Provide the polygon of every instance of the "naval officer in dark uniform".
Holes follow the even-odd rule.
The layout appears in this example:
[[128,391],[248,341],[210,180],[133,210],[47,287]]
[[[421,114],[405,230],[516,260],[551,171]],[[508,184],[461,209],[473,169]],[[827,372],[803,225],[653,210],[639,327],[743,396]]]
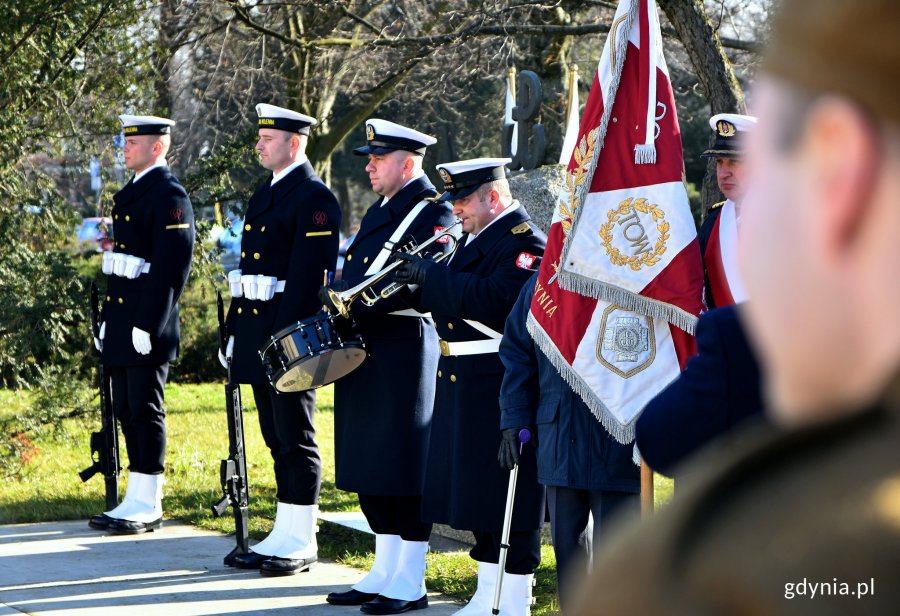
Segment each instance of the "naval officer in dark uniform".
[[[426,450],[431,421],[439,343],[430,319],[408,308],[406,290],[367,308],[360,300],[352,304],[352,311],[370,355],[359,369],[335,383],[335,444],[336,484],[339,489],[358,493],[361,508],[376,536],[375,562],[370,572],[348,591],[328,594],[327,601],[337,605],[361,605],[364,613],[389,614],[427,606],[424,580],[426,548],[432,525],[421,522],[420,514]],[[338,290],[356,285],[391,261],[394,248],[405,244],[408,237],[422,244],[453,222],[449,206],[431,200],[437,193],[421,167],[426,148],[437,142],[432,136],[379,118],[366,121],[367,144],[353,151],[368,158],[366,170],[377,199],[364,215],[358,233],[348,250]],[[451,245],[442,241],[432,245],[443,252]],[[382,289],[390,279],[374,288]]]
[[[505,322],[525,282],[537,271],[547,238],[532,222],[522,206],[512,199],[504,171],[508,158],[483,158],[438,165],[446,190],[441,199],[453,202],[453,211],[462,221],[464,233],[459,248],[447,265],[415,257],[400,256],[408,262],[396,270],[395,281],[418,285],[417,296],[422,308],[431,311],[441,341],[434,414],[429,448],[423,504],[423,519],[474,532],[476,543],[469,555],[478,562],[478,587],[474,597],[458,615],[489,614],[494,593],[509,473],[497,466],[497,454],[500,441],[500,410],[498,399],[504,371],[498,352]],[[533,573],[540,560],[540,532],[544,511],[544,489],[537,484],[534,450],[527,446],[521,460],[500,608],[501,613],[517,616],[529,614]]]
[[315,390],[277,394],[267,379],[258,352],[274,333],[315,313],[322,308],[316,296],[325,271],[335,270],[341,212],[335,196],[315,173],[305,154],[310,128],[317,120],[297,112],[264,103],[257,105],[259,139],[255,147],[262,166],[272,172],[249,200],[242,237],[240,270],[228,273],[232,296],[226,323],[229,339],[223,364],[231,357],[233,381],[251,385],[258,411],[261,432],[273,458],[278,500],[274,527],[268,536],[247,554],[234,557],[234,565],[240,568],[257,568],[265,575],[290,575],[307,569],[317,558],[316,523],[321,474],[321,464],[314,428]]
[[738,248],[738,227],[741,217],[742,204],[746,191],[746,183],[743,159],[743,143],[757,121],[755,117],[735,114],[717,114],[710,118],[709,125],[715,132],[714,145],[703,152],[702,157],[715,157],[717,181],[720,190],[726,198],[726,201],[714,204],[710,209],[698,233],[705,277],[705,303],[710,309],[732,305],[746,300],[746,293],[738,272],[737,258]]
[[169,364],[178,354],[180,331],[178,301],[188,279],[195,236],[193,211],[187,193],[168,168],[166,161],[173,121],[151,116],[122,115],[125,165],[136,174],[114,197],[113,220],[116,244],[113,252],[104,253],[103,272],[109,277],[101,317],[100,339],[95,341],[110,372],[114,413],[122,427],[129,463],[129,473],[125,498],[115,509],[91,518],[89,526],[122,534],[136,534],[161,527],[162,493],[166,438],[164,390]]

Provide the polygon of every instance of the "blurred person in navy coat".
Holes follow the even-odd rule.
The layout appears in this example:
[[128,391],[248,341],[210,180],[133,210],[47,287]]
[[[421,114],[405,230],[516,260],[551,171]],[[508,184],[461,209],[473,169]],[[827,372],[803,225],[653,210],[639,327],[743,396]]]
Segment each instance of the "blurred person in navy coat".
[[646,406],[636,424],[636,441],[643,460],[655,471],[672,477],[681,462],[717,438],[732,433],[747,420],[761,415],[763,406],[759,367],[740,320],[740,305],[732,305],[704,313],[700,318],[696,332],[698,354],[691,358],[682,374]]

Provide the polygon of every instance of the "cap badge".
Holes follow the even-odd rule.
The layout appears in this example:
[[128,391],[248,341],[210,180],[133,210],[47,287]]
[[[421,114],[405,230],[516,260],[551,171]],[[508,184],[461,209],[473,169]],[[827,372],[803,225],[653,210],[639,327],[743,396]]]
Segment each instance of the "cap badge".
[[452,176],[448,173],[446,169],[442,168],[439,168],[439,174],[442,180],[445,184],[451,183],[452,181]]
[[717,130],[719,135],[725,137],[733,137],[736,133],[736,129],[734,124],[725,120],[721,120],[717,122]]
[[375,137],[375,132],[373,127],[371,124],[367,124],[366,127],[366,136],[367,140],[372,141]]

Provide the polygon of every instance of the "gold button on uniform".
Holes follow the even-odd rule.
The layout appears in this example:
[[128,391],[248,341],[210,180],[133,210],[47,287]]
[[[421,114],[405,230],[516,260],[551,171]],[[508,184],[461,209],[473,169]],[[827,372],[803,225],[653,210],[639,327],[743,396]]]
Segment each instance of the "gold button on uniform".
[[348,254],[346,258],[348,262],[349,261],[352,260],[352,254]]
[[246,255],[245,251],[242,251],[241,253],[241,257],[244,258]]
[[266,227],[265,225],[261,227],[260,232],[264,232],[266,231]]
[[251,226],[250,224],[245,224],[245,228],[244,226],[245,231],[250,231],[252,227]]
[[253,308],[253,310],[252,310],[254,315],[258,315],[259,313],[257,308]]
[[114,218],[114,220],[118,220],[119,219],[119,215],[115,215]]
[[130,221],[130,216],[128,215],[125,216],[125,221]]
[[124,243],[120,243],[122,244],[119,244],[119,247],[124,250],[126,247]]
[[118,299],[118,303],[121,304],[123,304],[124,301],[122,297],[119,297]]
[[257,252],[256,254],[255,252],[253,256],[254,260],[259,260],[261,257],[260,253]]
[[454,328],[454,326],[452,322],[448,322],[448,328],[451,330],[455,329]]
[[364,257],[363,262],[364,264],[368,263],[368,257]]
[[238,307],[237,312],[238,314],[242,314],[242,307]]
[[456,382],[457,378],[455,375],[451,375],[450,378],[451,382]]
[[110,301],[111,299],[111,298],[108,294],[106,297],[106,301]]
[[440,370],[438,370],[437,375],[439,378],[442,377],[442,371]]

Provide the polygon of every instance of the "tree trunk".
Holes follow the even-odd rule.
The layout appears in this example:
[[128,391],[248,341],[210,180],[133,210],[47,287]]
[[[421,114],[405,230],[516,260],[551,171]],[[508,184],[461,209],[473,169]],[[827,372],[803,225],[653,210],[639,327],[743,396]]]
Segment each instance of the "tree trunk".
[[[677,33],[691,61],[702,89],[711,106],[711,115],[719,113],[744,113],[746,108],[742,91],[716,31],[706,15],[702,0],[659,0],[659,4]],[[701,214],[704,218],[710,206],[723,198],[716,182],[715,159],[710,159],[701,191]]]

